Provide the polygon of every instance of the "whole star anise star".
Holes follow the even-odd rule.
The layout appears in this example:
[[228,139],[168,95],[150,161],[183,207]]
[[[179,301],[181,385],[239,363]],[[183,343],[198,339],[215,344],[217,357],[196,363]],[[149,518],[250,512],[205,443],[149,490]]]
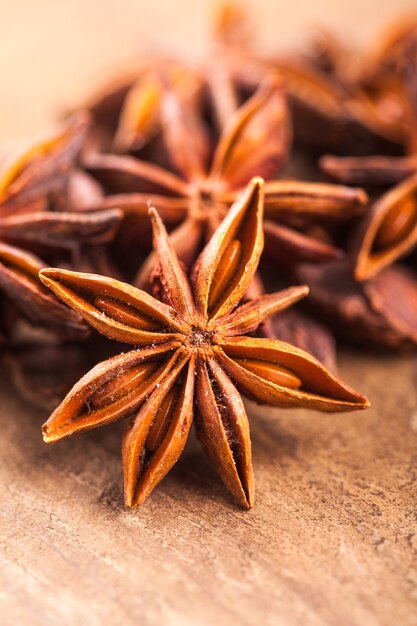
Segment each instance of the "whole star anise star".
[[[84,160],[85,167],[105,188],[110,195],[91,208],[105,208],[118,207],[124,211],[126,224],[121,229],[123,252],[131,248],[130,239],[134,233],[146,234],[148,222],[147,210],[150,202],[157,208],[166,222],[175,228],[171,235],[174,246],[179,256],[188,266],[194,261],[201,246],[209,237],[226,213],[236,194],[248,183],[254,174],[269,178],[282,168],[288,156],[291,132],[281,79],[271,77],[259,89],[232,117],[224,128],[214,148],[211,143],[202,119],[173,92],[165,97],[163,132],[170,164],[179,175],[158,166],[129,156],[90,154]],[[316,222],[322,223],[343,222],[364,210],[368,198],[363,190],[328,184],[272,179],[265,183],[265,210],[267,218],[264,225],[269,253],[282,260],[293,263],[300,260],[321,261],[342,257],[344,253],[332,243],[309,235],[308,228]],[[142,266],[136,282],[141,287],[146,285],[154,262],[152,258]],[[302,227],[294,227],[295,222]]]
[[170,243],[164,225],[155,209],[150,209],[157,257],[157,281],[160,300],[136,288],[105,277],[47,268],[40,273],[41,279],[60,299],[78,312],[96,329],[110,338],[135,345],[133,350],[99,364],[79,381],[43,427],[44,439],[49,442],[137,413],[126,432],[123,442],[123,458],[126,505],[133,506],[141,504],[178,459],[185,445],[191,425],[194,420],[198,435],[224,483],[238,503],[247,509],[253,505],[254,492],[248,419],[239,391],[260,403],[278,406],[303,406],[328,411],[343,411],[368,407],[366,399],[339,380],[310,355],[284,342],[248,336],[262,321],[306,295],[307,289],[302,286],[264,296],[239,306],[256,270],[263,247],[263,180],[254,178],[243,195],[239,197],[198,258],[188,279]]

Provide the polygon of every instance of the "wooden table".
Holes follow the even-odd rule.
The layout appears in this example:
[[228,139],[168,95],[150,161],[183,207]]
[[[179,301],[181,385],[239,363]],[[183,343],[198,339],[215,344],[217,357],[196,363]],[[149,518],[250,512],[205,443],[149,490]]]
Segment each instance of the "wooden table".
[[[250,404],[257,492],[256,508],[246,513],[235,507],[194,440],[190,441],[182,460],[141,510],[125,510],[121,501],[120,424],[49,447],[42,443],[39,427],[44,417],[14,397],[5,379],[0,383],[1,423],[0,454],[1,539],[0,558],[0,612],[2,624],[31,626],[129,624],[199,625],[334,626],[409,626],[417,624],[417,481],[417,423],[416,358],[351,354],[342,354],[341,373],[345,379],[372,399],[373,409],[359,414],[331,416],[301,410],[268,412]],[[170,4],[153,3],[143,11],[142,4],[126,0],[122,7],[90,1],[32,3],[27,0],[0,9],[0,42],[3,91],[0,127],[4,139],[42,129],[56,103],[63,102],[70,85],[87,77],[94,68],[131,53],[136,44],[136,33],[147,33],[150,25],[160,24],[159,40],[174,20],[183,44],[183,33],[191,33],[191,42],[197,42],[200,12],[186,1]],[[364,38],[364,20],[355,31],[350,20],[361,15],[379,24],[392,12],[392,3],[350,2],[342,23]],[[277,3],[262,2],[264,32],[273,40],[272,16],[284,15]],[[297,31],[303,10],[294,1],[288,13],[287,39]],[[323,0],[324,16],[331,23],[342,10]]]
[[1,544],[0,603],[7,616],[6,624],[44,625],[69,624],[261,624],[291,626],[410,626],[417,623],[416,514],[417,490],[417,421],[416,358],[390,358],[344,355],[341,374],[351,383],[369,395],[374,405],[368,412],[333,416],[297,410],[275,410],[273,416],[250,405],[258,502],[250,512],[243,512],[232,503],[195,441],[191,441],[182,459],[141,510],[126,510],[122,504],[119,424],[48,447],[41,442],[40,416],[9,394],[5,383],[0,388],[2,438],[0,442]]

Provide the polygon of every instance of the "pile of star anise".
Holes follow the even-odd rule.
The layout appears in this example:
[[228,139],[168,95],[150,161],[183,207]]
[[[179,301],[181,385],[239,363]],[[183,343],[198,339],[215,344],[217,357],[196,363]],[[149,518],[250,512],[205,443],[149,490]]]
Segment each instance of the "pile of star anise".
[[336,377],[335,336],[359,343],[360,348],[409,349],[417,344],[417,276],[415,272],[417,231],[417,22],[394,28],[370,50],[358,55],[326,33],[318,33],[296,56],[267,56],[250,45],[246,15],[226,4],[218,15],[215,37],[206,59],[196,62],[164,56],[147,56],[70,116],[54,136],[17,147],[0,162],[0,346],[3,371],[23,397],[39,407],[55,409],[42,431],[47,442],[126,417],[132,418],[122,443],[126,504],[139,505],[179,458],[194,420],[197,434],[227,488],[242,506],[251,507],[254,497],[248,417],[240,394],[265,405],[339,411],[367,408],[369,401]]

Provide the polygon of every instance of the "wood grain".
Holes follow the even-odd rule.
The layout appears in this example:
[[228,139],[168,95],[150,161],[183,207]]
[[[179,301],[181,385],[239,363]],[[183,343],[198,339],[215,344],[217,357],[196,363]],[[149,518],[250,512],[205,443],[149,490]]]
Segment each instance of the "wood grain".
[[166,624],[170,625],[259,624],[294,626],[411,626],[417,624],[416,512],[417,402],[415,358],[360,357],[344,354],[341,373],[351,383],[370,396],[374,407],[366,413],[334,416],[295,410],[270,412],[250,404],[257,496],[254,510],[243,513],[231,502],[196,442],[191,441],[181,462],[140,510],[126,510],[122,504],[121,465],[119,455],[121,428],[117,425],[50,446],[42,443],[40,435],[41,416],[11,396],[4,381],[1,386],[1,427],[0,453],[1,527],[0,612],[3,624],[47,625],[64,624]]

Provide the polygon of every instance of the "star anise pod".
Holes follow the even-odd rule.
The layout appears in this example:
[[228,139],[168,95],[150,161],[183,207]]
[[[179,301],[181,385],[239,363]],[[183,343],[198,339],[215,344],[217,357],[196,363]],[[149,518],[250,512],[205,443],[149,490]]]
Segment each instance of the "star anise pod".
[[385,268],[374,277],[361,283],[355,279],[352,265],[345,260],[316,265],[302,265],[297,268],[298,279],[308,285],[310,290],[309,302],[316,312],[320,313],[324,321],[342,337],[356,342],[362,347],[376,346],[394,350],[415,348],[417,344],[417,285],[416,274],[408,267],[400,265]]
[[303,406],[328,411],[342,411],[368,407],[368,401],[339,380],[308,354],[283,342],[247,336],[265,319],[306,295],[307,291],[303,286],[264,296],[239,306],[256,270],[263,247],[263,192],[261,179],[254,179],[230,210],[199,257],[188,279],[169,240],[162,221],[155,209],[150,209],[157,257],[157,280],[159,299],[126,284],[104,277],[48,268],[41,272],[41,279],[60,299],[82,315],[93,327],[110,338],[133,344],[135,349],[97,365],[72,390],[43,427],[44,439],[48,442],[137,413],[127,430],[123,442],[123,458],[126,504],[132,506],[142,503],[179,458],[194,419],[198,435],[223,481],[238,503],[247,508],[253,506],[254,492],[248,419],[239,391],[258,402],[275,406]]
[[57,207],[66,191],[69,180],[76,171],[77,161],[86,139],[90,124],[88,115],[84,112],[78,112],[58,132],[43,138],[10,146],[0,160],[0,215],[4,217],[22,212],[27,213],[31,211],[46,211]]
[[[108,155],[90,155],[84,162],[111,195],[103,201],[94,203],[90,208],[119,206],[124,209],[125,219],[116,242],[116,257],[125,259],[121,265],[127,277],[137,258],[137,250],[150,248],[150,231],[147,218],[148,202],[154,203],[172,230],[173,243],[181,259],[190,265],[232,201],[235,193],[256,173],[268,178],[277,173],[289,155],[289,127],[280,79],[272,78],[237,112],[238,103],[247,98],[229,71],[225,58],[242,39],[242,33],[236,28],[236,11],[226,8],[217,24],[221,33],[215,41],[210,59],[200,80],[185,67],[168,60],[149,65],[144,61],[133,86],[131,76],[88,105],[97,123],[106,134],[115,135],[113,150],[134,150],[148,143],[151,135],[163,135],[166,147],[151,156],[152,164],[166,162],[167,167],[181,176],[180,180],[167,171],[147,165],[142,161]],[[328,185],[288,180],[267,182],[267,252],[284,266],[303,260],[323,261],[343,255],[328,231],[339,233],[341,225],[363,210],[367,199],[363,191]],[[288,330],[294,330],[293,336],[303,340],[299,346],[322,358],[324,349],[316,350],[320,343],[327,351],[326,361],[334,363],[333,341],[324,328],[318,329],[324,342],[308,341],[313,335],[296,331],[295,324],[291,323]],[[142,287],[147,285],[154,261],[151,257],[143,266],[135,282]],[[224,162],[220,176],[214,166],[219,153]],[[207,117],[208,107],[203,102],[209,98],[213,112]],[[272,334],[271,324],[263,326],[263,331]],[[235,180],[237,174],[242,177],[241,183]],[[265,147],[259,151],[260,140]]]
[[374,202],[368,214],[361,222],[352,250],[355,278],[360,281],[364,281],[376,275],[384,268],[411,253],[417,243],[417,172],[381,196]]
[[[226,213],[236,193],[244,187],[253,175],[273,176],[286,161],[289,149],[290,131],[284,94],[279,79],[270,78],[234,115],[224,129],[213,151],[203,121],[174,93],[165,100],[164,135],[169,159],[178,175],[147,162],[127,156],[91,154],[85,159],[85,167],[105,188],[109,195],[94,208],[120,207],[127,217],[120,231],[128,238],[134,233],[141,233],[146,242],[149,237],[147,210],[150,202],[155,205],[167,223],[176,227],[172,234],[173,245],[182,260],[188,265],[194,260],[199,249]],[[315,222],[343,222],[363,210],[368,197],[362,190],[333,185],[287,180],[268,180],[265,187],[266,213],[265,230],[269,251],[282,261],[291,262],[302,260],[322,261],[340,257],[343,253],[330,241],[323,241],[308,234],[308,227]],[[145,285],[153,264],[152,258],[141,270],[137,284],[141,286]],[[129,239],[122,239],[123,250],[129,249]]]
[[46,140],[34,143],[5,160],[0,175],[0,288],[17,307],[21,313],[33,323],[45,325],[67,339],[88,335],[88,329],[81,318],[56,301],[39,282],[38,275],[41,268],[64,258],[66,252],[70,262],[79,257],[83,249],[105,245],[113,238],[122,216],[121,212],[116,209],[94,212],[74,212],[53,210],[66,203],[66,191],[71,177],[76,171],[76,162],[84,141],[88,123],[84,116],[79,116],[67,124],[64,130]]
[[[117,249],[126,260],[122,267],[130,268],[137,258],[137,249],[149,249],[150,237],[147,214],[149,202],[153,203],[173,229],[171,235],[173,244],[182,261],[189,267],[203,245],[227,211],[235,194],[255,174],[270,176],[276,173],[288,157],[290,132],[281,80],[271,78],[230,118],[213,149],[209,133],[197,111],[179,98],[177,91],[165,90],[163,130],[170,163],[181,177],[146,162],[127,157],[111,155],[89,155],[85,161],[87,167],[111,195],[96,204],[94,208],[121,207],[126,215],[117,239]],[[266,214],[267,254],[279,262],[287,280],[288,266],[300,260],[321,261],[342,256],[344,252],[335,246],[328,228],[334,230],[364,209],[367,198],[363,190],[292,180],[271,180],[266,183]],[[331,337],[325,338],[325,328],[320,329],[324,342],[311,341],[308,333],[297,332],[292,322],[290,327],[295,344],[321,358],[327,350],[325,361],[334,364],[335,356]],[[147,286],[154,262],[152,255],[142,266],[135,282],[140,287]],[[274,337],[272,324],[262,326],[262,333]],[[254,296],[263,290],[252,291],[262,283],[258,278],[251,290]]]
[[[367,335],[378,343],[392,347],[417,345],[417,276],[412,256],[408,266],[395,263],[400,259],[405,259],[415,251],[417,240],[417,165],[415,151],[408,156],[399,157],[375,156],[356,158],[344,158],[328,157],[322,160],[323,169],[340,179],[378,185],[397,184],[378,198],[360,224],[350,248],[350,264],[329,266],[320,273],[311,268],[302,270],[300,276],[312,286],[312,300],[327,313],[332,320],[348,332],[363,339]],[[408,124],[410,131],[410,150],[414,149],[413,137],[417,137],[417,32],[415,28],[405,30],[402,36],[394,40],[388,50],[397,51],[391,58],[397,60],[395,64],[388,63],[386,71],[395,72],[402,82],[408,101]]]
[[308,284],[311,291],[311,301],[322,313],[331,325],[347,336],[363,342],[364,340],[392,348],[403,348],[417,345],[417,275],[415,267],[397,264],[398,260],[409,255],[415,250],[417,241],[417,174],[392,188],[378,199],[360,225],[351,246],[348,261],[325,264],[317,268],[304,266],[297,269],[298,278]]
[[[109,80],[90,98],[78,105],[77,109],[87,110],[92,117],[93,125],[89,143],[90,149],[110,150],[118,152],[131,152],[159,158],[159,137],[162,126],[162,112],[165,105],[165,99],[172,88],[191,106],[204,108],[206,80],[200,72],[188,62],[164,56],[143,57],[128,68],[119,67],[116,76]],[[166,85],[170,85],[170,89],[166,90]]]

